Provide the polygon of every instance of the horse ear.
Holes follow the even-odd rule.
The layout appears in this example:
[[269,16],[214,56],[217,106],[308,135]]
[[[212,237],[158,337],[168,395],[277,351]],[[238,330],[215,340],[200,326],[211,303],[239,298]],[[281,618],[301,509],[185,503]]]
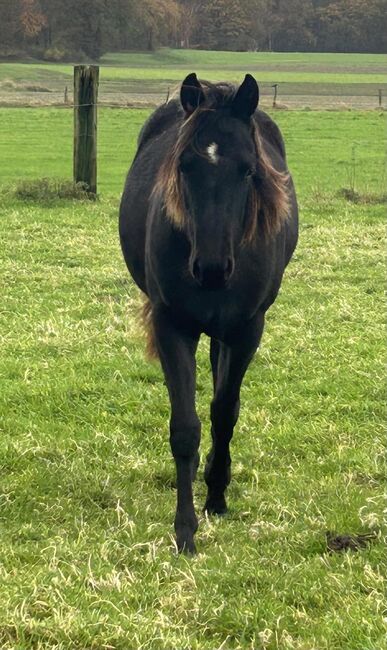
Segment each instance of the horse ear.
[[237,91],[232,102],[232,113],[237,117],[244,119],[250,118],[257,108],[259,99],[259,90],[257,82],[252,75],[246,74],[244,80]]
[[181,87],[180,96],[181,103],[184,110],[187,115],[192,114],[200,104],[204,101],[205,97],[202,87],[195,73],[190,73],[184,80]]

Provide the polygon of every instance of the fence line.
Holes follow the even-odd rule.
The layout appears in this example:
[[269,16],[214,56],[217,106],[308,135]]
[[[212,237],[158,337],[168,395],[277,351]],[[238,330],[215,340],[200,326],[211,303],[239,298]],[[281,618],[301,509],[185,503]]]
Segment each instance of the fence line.
[[[113,102],[105,102],[98,97],[99,81],[99,68],[95,66],[75,66],[74,71],[74,92],[73,101],[69,103],[69,94],[67,85],[64,96],[64,102],[46,104],[44,108],[66,108],[74,111],[74,152],[73,156],[74,182],[85,182],[91,194],[97,194],[97,121],[98,109],[107,108],[125,110],[140,108],[121,101]],[[260,93],[266,98],[271,97],[273,103],[272,108],[274,112],[286,107],[278,102],[280,84],[275,84],[271,89],[271,96],[267,93]],[[320,138],[292,138],[290,133],[287,141],[295,146],[311,145],[315,142],[321,143]],[[348,142],[348,149],[353,151],[359,147],[359,155],[363,146],[375,146],[374,142],[367,139],[358,139]],[[373,97],[379,100],[379,109],[382,98],[382,92],[380,88],[378,94],[360,95],[354,95],[350,97]],[[159,94],[164,96],[164,105],[170,101],[170,87],[164,89]],[[297,93],[287,95],[284,88],[285,95],[280,98],[291,96],[304,97],[306,98],[310,96]],[[115,93],[106,91],[105,96],[111,98]],[[142,96],[151,94],[155,97],[157,93],[147,93],[142,90]],[[336,138],[332,137],[327,139],[334,143]],[[163,98],[159,96],[159,104],[163,102]],[[347,97],[339,93],[336,97]],[[314,97],[328,97],[320,94]],[[45,129],[41,129],[41,133],[45,133]],[[137,96],[140,93],[130,93]],[[381,148],[385,143],[380,142]],[[126,90],[126,96],[130,95]],[[37,107],[43,107],[40,103]]]
[[[277,92],[277,101],[281,101],[285,98],[305,98],[326,100],[330,98],[334,99],[349,98],[368,101],[376,107],[381,107],[387,96],[387,84],[369,83],[349,83],[337,84],[329,82],[315,84],[311,82],[273,82],[260,82],[260,90],[262,97],[274,99],[275,92]],[[69,88],[69,80],[58,79],[48,81],[50,86],[46,88],[37,83],[19,82],[0,82],[0,97],[3,101],[22,102],[33,98],[40,99],[44,98],[50,104],[50,97],[55,99],[59,96],[64,99],[64,104],[68,104],[68,100],[72,94]],[[160,96],[170,94],[175,90],[175,85],[166,80],[147,80],[143,83],[131,79],[123,80],[102,80],[99,86],[100,95],[110,98],[116,94],[122,102],[122,96],[135,99],[142,97],[146,100],[150,96],[157,97],[157,102]]]

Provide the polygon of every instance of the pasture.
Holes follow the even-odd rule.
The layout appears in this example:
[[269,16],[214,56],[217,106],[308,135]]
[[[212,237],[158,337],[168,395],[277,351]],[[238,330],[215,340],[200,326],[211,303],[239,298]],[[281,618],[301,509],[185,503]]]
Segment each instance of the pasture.
[[[385,350],[382,301],[384,270],[383,166],[385,118],[377,112],[279,112],[274,115],[285,135],[289,162],[300,198],[301,238],[276,304],[269,312],[261,349],[248,371],[242,391],[241,417],[232,443],[233,477],[228,493],[230,513],[223,519],[201,517],[196,558],[190,559],[173,554],[172,522],[175,499],[174,472],[168,441],[168,400],[159,365],[145,361],[143,335],[136,315],[142,302],[126,271],[118,245],[117,218],[119,196],[140,127],[149,111],[101,108],[99,146],[100,200],[94,203],[70,201],[26,202],[14,197],[13,186],[21,178],[71,175],[72,113],[63,109],[0,109],[1,246],[0,477],[0,647],[4,650],[140,649],[213,649],[376,650],[383,647],[384,553],[382,542],[384,410],[381,383]],[[203,423],[202,461],[194,491],[198,513],[204,502],[203,457],[209,446],[210,377],[207,340],[202,339],[198,357],[198,411]],[[342,533],[377,532],[379,538],[359,553],[327,553],[326,530]],[[337,194],[344,187],[357,192],[357,202],[348,201]]]
[[[259,82],[263,103],[270,107],[273,94],[272,84],[279,83],[279,102],[289,107],[339,107],[374,108],[378,106],[378,90],[382,89],[384,96],[383,105],[386,106],[387,91],[385,70],[387,61],[387,55],[365,54],[276,53],[264,52],[217,52],[186,50],[172,50],[165,48],[153,53],[117,53],[105,55],[101,60],[100,101],[105,104],[131,105],[154,104],[164,100],[168,92],[172,92],[186,74],[195,70],[201,78],[238,82],[242,80],[246,71],[253,73]],[[0,105],[47,105],[63,103],[65,86],[67,86],[71,97],[73,65],[38,62],[23,63],[1,63],[0,68]]]

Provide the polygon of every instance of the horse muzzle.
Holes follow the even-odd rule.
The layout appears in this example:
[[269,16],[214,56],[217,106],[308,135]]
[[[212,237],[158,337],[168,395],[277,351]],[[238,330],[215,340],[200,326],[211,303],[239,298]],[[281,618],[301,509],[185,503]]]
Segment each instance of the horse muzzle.
[[217,290],[226,288],[234,272],[235,264],[233,258],[229,257],[223,262],[217,263],[205,263],[200,257],[196,257],[192,264],[191,273],[196,282],[201,288],[209,290]]

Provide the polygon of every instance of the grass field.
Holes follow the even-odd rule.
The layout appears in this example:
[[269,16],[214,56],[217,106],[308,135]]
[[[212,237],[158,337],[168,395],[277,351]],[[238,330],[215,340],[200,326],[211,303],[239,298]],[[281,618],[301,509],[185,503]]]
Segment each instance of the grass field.
[[[71,176],[71,112],[59,109],[0,109],[1,244],[0,369],[0,650],[168,650],[172,649],[213,650],[380,650],[384,645],[384,548],[381,540],[384,468],[383,454],[385,413],[381,385],[385,353],[383,300],[384,260],[384,116],[374,112],[280,112],[275,115],[286,137],[289,161],[299,193],[302,223],[299,246],[275,306],[270,310],[261,350],[250,368],[243,388],[241,416],[232,446],[233,480],[228,492],[230,512],[225,519],[200,519],[197,556],[192,560],[174,555],[171,535],[176,492],[168,439],[168,399],[159,366],[144,361],[143,338],[136,316],[141,300],[124,267],[116,235],[119,194],[134,148],[135,137],[148,112],[104,109],[100,111],[100,202],[92,203],[65,201],[46,204],[16,201],[8,185],[20,179],[46,175]],[[199,353],[198,410],[203,422],[202,456],[209,446],[210,381],[207,340],[201,341]],[[378,532],[379,539],[358,553],[327,554],[325,531],[343,533]],[[357,205],[337,197],[339,189],[350,186],[360,194]],[[201,470],[194,491],[198,511],[204,503],[205,487]]]
[[[283,130],[289,148],[289,162],[296,175],[300,174],[303,182],[298,184],[301,195],[310,196],[310,188],[341,188],[352,182],[363,191],[381,192],[384,185],[385,114],[376,112],[309,112],[285,111],[275,113],[275,118]],[[48,108],[36,109],[18,108],[12,109],[0,108],[0,121],[3,126],[0,136],[0,177],[4,184],[21,177],[30,178],[45,176],[66,176],[70,178],[72,173],[72,145],[73,113],[71,109]],[[122,189],[129,163],[135,151],[137,134],[150,110],[110,109],[99,109],[99,186],[102,194],[110,193],[117,196]],[[326,161],[323,170],[321,166],[321,157]]]
[[[203,78],[239,82],[247,71],[254,73],[260,84],[262,94],[269,102],[272,95],[272,83],[280,84],[280,99],[292,106],[322,106],[343,103],[350,106],[377,107],[378,88],[383,88],[387,98],[387,80],[386,73],[387,55],[290,53],[251,52],[245,53],[162,49],[154,53],[116,53],[104,56],[101,61],[101,77],[100,100],[106,102],[154,102],[165,96],[168,90],[181,81],[185,73],[194,70]],[[0,100],[3,104],[37,102],[46,104],[62,102],[65,85],[72,87],[73,66],[40,62],[22,63],[0,63]]]

